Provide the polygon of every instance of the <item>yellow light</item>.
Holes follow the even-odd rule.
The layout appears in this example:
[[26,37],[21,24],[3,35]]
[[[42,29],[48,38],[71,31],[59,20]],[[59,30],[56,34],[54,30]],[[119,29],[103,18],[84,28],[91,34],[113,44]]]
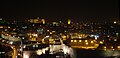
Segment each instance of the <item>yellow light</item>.
[[37,55],[41,55],[42,54],[42,50],[38,50],[36,51]]
[[36,38],[32,38],[32,41],[36,41]]
[[45,24],[45,19],[42,19],[43,24]]
[[106,49],[106,46],[103,48]]
[[72,23],[71,22],[70,18],[69,20],[68,18],[68,24]]
[[74,42],[77,42],[77,40],[74,40]]
[[55,33],[55,31],[51,31],[54,33]]
[[113,46],[110,47],[113,48]]
[[93,43],[93,41],[90,42]]
[[88,45],[88,42],[85,44]]
[[31,34],[29,37],[32,38]]
[[120,46],[117,46],[117,48],[120,48]]
[[66,36],[62,36],[62,38],[66,38]]
[[38,34],[32,34],[33,36],[38,37]]
[[3,28],[3,26],[0,26],[0,28]]
[[102,40],[101,42],[100,40],[100,44],[103,44]]
[[73,42],[73,40],[70,41]]
[[45,43],[44,39],[42,39],[42,43]]
[[116,49],[111,49],[114,50]]
[[87,40],[84,41],[87,42]]
[[53,34],[51,31],[50,34]]
[[79,36],[79,38],[83,38],[81,37]]
[[81,42],[81,40],[78,41]]
[[53,39],[49,39],[49,41],[53,41]]
[[57,22],[52,22],[52,24],[57,24]]
[[5,34],[8,36],[10,34]]

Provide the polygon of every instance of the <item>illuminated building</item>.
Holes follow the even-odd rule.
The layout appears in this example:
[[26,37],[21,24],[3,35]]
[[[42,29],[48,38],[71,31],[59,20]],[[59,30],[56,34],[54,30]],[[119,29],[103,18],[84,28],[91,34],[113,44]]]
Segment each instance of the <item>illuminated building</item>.
[[45,24],[45,19],[42,19],[43,24]]
[[68,24],[71,24],[71,20],[69,18],[68,20]]
[[37,34],[43,34],[44,33],[44,29],[43,28],[39,28],[35,31],[37,31]]
[[33,19],[27,20],[31,23],[41,23],[45,24],[45,19],[40,19],[38,16],[37,19]]
[[58,22],[52,22],[53,26],[58,26]]
[[36,41],[38,37],[38,34],[34,33],[28,33],[27,35],[29,36],[28,40],[31,41]]
[[86,37],[87,38],[81,38],[77,37],[79,38],[73,38],[71,39],[69,44],[70,44],[71,47],[75,48],[88,49],[96,49],[99,45],[99,44],[95,39]]

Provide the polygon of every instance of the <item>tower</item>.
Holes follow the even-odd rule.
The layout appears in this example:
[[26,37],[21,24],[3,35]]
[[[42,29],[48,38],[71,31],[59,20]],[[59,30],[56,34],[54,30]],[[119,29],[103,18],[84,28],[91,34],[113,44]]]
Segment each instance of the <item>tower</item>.
[[68,20],[68,24],[71,24],[71,20],[69,18]]

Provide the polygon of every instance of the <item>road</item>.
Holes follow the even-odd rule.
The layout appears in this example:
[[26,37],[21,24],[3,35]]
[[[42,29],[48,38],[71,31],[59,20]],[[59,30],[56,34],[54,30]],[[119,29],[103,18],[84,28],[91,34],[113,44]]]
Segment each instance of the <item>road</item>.
[[0,42],[1,45],[3,45],[11,47],[13,49],[13,53],[12,58],[16,58],[18,54],[17,48],[15,46],[8,44]]

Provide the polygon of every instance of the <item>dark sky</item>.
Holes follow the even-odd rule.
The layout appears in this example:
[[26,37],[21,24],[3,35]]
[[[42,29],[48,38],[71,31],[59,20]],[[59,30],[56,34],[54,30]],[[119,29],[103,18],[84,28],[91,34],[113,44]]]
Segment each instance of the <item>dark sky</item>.
[[66,1],[59,0],[61,1],[54,0],[56,1],[39,1],[41,0],[37,1],[34,0],[30,1],[31,0],[27,1],[16,1],[18,0],[14,1],[10,1],[10,0],[8,1],[0,1],[0,17],[13,17],[11,18],[16,17],[36,17],[38,16],[44,18],[72,18],[87,17],[119,17],[119,9],[118,4],[119,6],[118,0],[86,0],[74,1],[74,0],[72,1],[68,0],[70,1],[64,0]]

